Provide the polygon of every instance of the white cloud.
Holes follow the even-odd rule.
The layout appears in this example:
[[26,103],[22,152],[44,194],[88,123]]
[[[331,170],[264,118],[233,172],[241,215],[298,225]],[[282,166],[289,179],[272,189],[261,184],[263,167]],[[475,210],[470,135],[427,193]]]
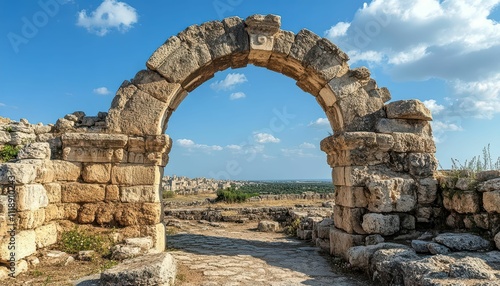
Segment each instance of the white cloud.
[[373,0],[357,11],[351,22],[340,22],[325,32],[325,36],[329,38],[349,55],[351,65],[361,61],[381,66],[397,80],[425,80],[433,78],[445,80],[454,96],[449,105],[436,105],[438,113],[448,116],[467,116],[491,118],[500,112],[500,42],[500,23],[490,18],[490,14],[500,4],[500,0],[407,0],[403,1],[393,0]]
[[311,149],[315,148],[315,145],[311,143],[305,142],[301,144],[300,143],[299,147],[305,149]]
[[267,133],[255,133],[254,136],[254,140],[258,143],[279,143],[280,141],[280,139],[275,137],[271,134]]
[[423,101],[423,103],[431,112],[433,116],[434,116],[442,112],[445,108],[443,105],[437,104],[436,100],[432,99],[428,100]]
[[245,93],[241,92],[235,92],[237,93],[232,93],[230,96],[230,100],[232,100],[241,99],[246,97]]
[[234,144],[232,145],[227,145],[226,148],[232,150],[238,151],[242,150],[242,146],[238,145],[234,145]]
[[448,131],[462,131],[463,129],[462,127],[454,123],[445,122],[439,121],[435,121],[431,122],[433,129],[434,133],[438,133]]
[[304,150],[299,148],[285,148],[280,150],[282,152],[284,156],[289,157],[299,157],[304,158],[311,157],[315,157],[315,155],[313,154],[304,152]]
[[215,82],[210,84],[211,88],[217,91],[224,90],[230,90],[232,89],[239,84],[241,84],[248,81],[244,74],[236,73],[229,73],[224,80],[218,81]]
[[330,123],[328,119],[326,118],[319,118],[309,123],[308,126],[315,126],[317,127],[330,126]]
[[192,140],[188,139],[178,139],[176,142],[180,147],[185,148],[192,150],[201,150],[206,152],[215,151],[219,151],[223,150],[223,147],[217,145],[213,145],[197,144]]
[[110,90],[109,92],[108,88],[104,87],[101,87],[93,89],[93,92],[100,95],[105,95],[110,94]]
[[2,103],[0,103],[1,108],[2,107],[6,106],[6,104]]
[[104,0],[97,8],[88,15],[86,10],[82,10],[78,14],[77,26],[85,27],[89,32],[97,34],[99,36],[104,36],[113,29],[116,29],[122,32],[126,31],[134,25],[138,20],[138,16],[135,9],[129,5],[123,2],[119,2],[115,0]]

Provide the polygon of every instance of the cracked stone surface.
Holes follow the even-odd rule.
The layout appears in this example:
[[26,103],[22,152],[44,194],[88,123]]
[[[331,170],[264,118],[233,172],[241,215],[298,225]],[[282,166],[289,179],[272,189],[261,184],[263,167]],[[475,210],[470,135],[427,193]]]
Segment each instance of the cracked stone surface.
[[209,225],[183,221],[181,231],[167,238],[168,249],[180,265],[184,265],[189,271],[197,272],[199,276],[197,282],[190,282],[189,276],[183,281],[176,281],[181,285],[278,285],[313,285],[317,286],[326,285],[372,285],[367,279],[359,274],[344,274],[332,267],[324,254],[320,253],[318,247],[312,247],[310,243],[287,237],[281,233],[268,233],[256,231],[258,223],[239,224],[225,223],[222,228],[213,227]]

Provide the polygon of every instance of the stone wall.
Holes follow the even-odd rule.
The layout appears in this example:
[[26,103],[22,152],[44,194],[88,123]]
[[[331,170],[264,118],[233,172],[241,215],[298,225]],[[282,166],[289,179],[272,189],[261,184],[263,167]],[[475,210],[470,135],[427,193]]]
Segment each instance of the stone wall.
[[[132,136],[102,133],[106,112],[94,117],[87,117],[81,112],[76,112],[58,120],[56,125],[30,124],[26,119],[18,122],[3,118],[0,121],[0,149],[9,146],[20,149],[17,157],[7,163],[0,163],[0,185],[2,192],[0,196],[0,265],[9,266],[9,260],[16,260],[17,270],[26,269],[26,258],[37,250],[55,244],[63,228],[59,227],[60,222],[69,221],[74,223],[104,227],[117,227],[124,234],[121,238],[147,236],[152,237],[157,250],[163,251],[165,247],[164,226],[162,222],[162,206],[160,200],[159,184],[163,171],[163,166],[167,163],[171,140],[167,135],[151,136]],[[16,228],[15,232],[11,232],[13,222]],[[0,271],[6,272],[1,266]],[[15,254],[11,259],[11,252]]]
[[486,171],[475,174],[470,172],[462,171],[443,172],[438,178],[439,184],[439,193],[442,200],[442,219],[444,226],[456,230],[461,230],[479,233],[491,238],[496,234],[500,232],[500,170],[495,171]]

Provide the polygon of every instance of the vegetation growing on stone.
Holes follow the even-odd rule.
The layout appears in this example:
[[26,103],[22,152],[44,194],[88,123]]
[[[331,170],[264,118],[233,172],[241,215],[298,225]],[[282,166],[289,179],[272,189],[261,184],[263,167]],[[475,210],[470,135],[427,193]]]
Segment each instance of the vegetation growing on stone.
[[62,251],[72,254],[76,254],[80,251],[88,250],[92,250],[101,255],[102,256],[108,255],[111,244],[110,240],[104,236],[99,234],[94,234],[76,227],[69,231],[62,233],[61,238],[59,244]]
[[482,149],[483,156],[480,155],[476,156],[469,160],[465,160],[463,164],[457,159],[452,158],[452,171],[466,171],[477,172],[489,170],[500,170],[500,156],[494,162],[494,158],[492,158],[490,150],[490,143]]
[[5,145],[0,149],[0,162],[7,162],[17,157],[18,152],[19,154],[20,147],[18,146],[7,145],[9,144]]

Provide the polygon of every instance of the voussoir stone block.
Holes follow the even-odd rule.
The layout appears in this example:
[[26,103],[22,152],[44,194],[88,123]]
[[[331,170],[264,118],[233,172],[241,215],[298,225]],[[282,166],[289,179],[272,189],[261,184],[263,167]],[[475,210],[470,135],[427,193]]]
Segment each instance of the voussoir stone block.
[[163,168],[156,166],[146,166],[131,164],[121,164],[112,168],[111,178],[112,184],[117,185],[159,185],[162,176]]
[[398,215],[386,215],[375,213],[364,214],[362,225],[364,231],[368,233],[372,234],[376,233],[384,235],[390,235],[394,234],[400,230],[400,219]]
[[387,114],[387,118],[392,119],[412,119],[419,120],[428,121],[432,120],[432,116],[430,110],[419,100],[414,99],[412,100],[402,100],[389,103],[385,106]]
[[140,70],[131,81],[137,88],[159,100],[167,104],[171,102],[177,93],[181,91],[181,85],[178,83],[170,83],[162,76],[156,72],[149,70]]
[[105,185],[95,184],[72,183],[62,184],[62,203],[82,203],[99,202],[104,201],[105,197]]

